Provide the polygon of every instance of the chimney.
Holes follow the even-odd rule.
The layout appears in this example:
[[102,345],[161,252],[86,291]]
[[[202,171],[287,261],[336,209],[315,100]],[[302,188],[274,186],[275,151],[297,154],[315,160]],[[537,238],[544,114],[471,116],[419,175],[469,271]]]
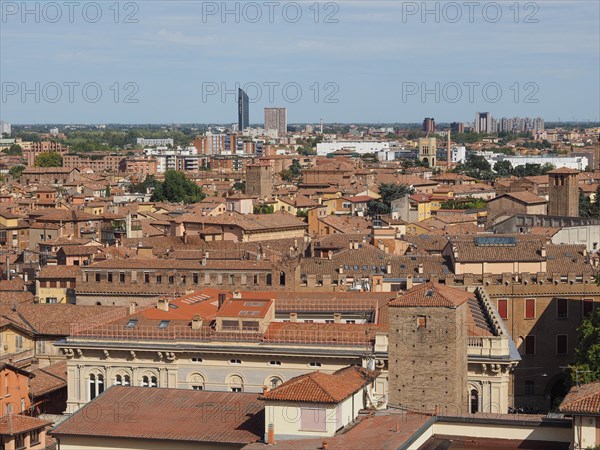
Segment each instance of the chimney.
[[541,250],[540,252],[542,257],[547,257],[546,246],[542,246]]
[[349,249],[353,249],[354,248],[354,244],[353,240],[350,240],[349,243]]
[[129,306],[129,314],[132,315],[136,313],[136,308],[137,304],[135,302],[131,302]]
[[168,298],[159,298],[157,304],[157,309],[167,312],[169,311],[169,302]]
[[271,422],[268,426],[268,437],[267,441],[268,445],[274,445],[275,443],[274,424],[272,423]]
[[192,329],[195,330],[201,329],[201,328],[203,324],[203,320],[201,316],[199,315],[194,315],[192,319]]
[[236,299],[241,299],[241,295],[240,291],[236,290],[233,293],[233,298]]
[[449,171],[451,167],[451,129],[448,129],[447,142],[447,170]]
[[263,386],[262,391],[264,396],[265,395],[270,391],[270,388],[267,386]]
[[182,236],[183,238],[183,242],[184,244],[188,244],[188,240],[187,233],[188,232],[184,231]]
[[11,280],[10,269],[10,261],[9,256],[7,253],[6,260],[6,280]]
[[334,313],[334,323],[341,323],[341,315],[342,317],[341,313]]
[[423,274],[424,271],[423,264],[418,264],[418,272],[419,274]]
[[386,266],[386,272],[387,274],[391,274],[392,270],[392,266],[391,262],[388,262]]
[[332,260],[333,253],[330,251],[328,251],[327,256],[328,254],[328,259],[331,260]]
[[340,265],[338,271],[339,274],[343,274],[344,272],[344,266],[342,265]]
[[224,293],[219,293],[218,296],[218,309],[220,310],[222,306],[225,301],[226,297],[226,294]]
[[290,322],[297,322],[297,314],[296,312],[292,312],[291,314],[290,312]]
[[384,244],[384,251],[387,255],[389,252],[389,246],[386,242],[386,244]]

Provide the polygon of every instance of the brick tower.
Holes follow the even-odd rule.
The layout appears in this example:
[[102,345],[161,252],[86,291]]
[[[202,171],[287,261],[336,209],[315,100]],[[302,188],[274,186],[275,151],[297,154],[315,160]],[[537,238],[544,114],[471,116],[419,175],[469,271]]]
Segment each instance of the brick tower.
[[472,293],[434,283],[426,283],[413,288],[389,304],[389,403],[411,409],[432,412],[438,410],[440,414],[460,414],[467,412],[468,396],[467,373],[468,369],[467,356],[467,332],[468,300],[474,297]]
[[577,175],[580,173],[576,170],[563,167],[548,172],[549,178],[549,190],[548,215],[553,216],[566,216],[575,217],[579,216],[579,192]]

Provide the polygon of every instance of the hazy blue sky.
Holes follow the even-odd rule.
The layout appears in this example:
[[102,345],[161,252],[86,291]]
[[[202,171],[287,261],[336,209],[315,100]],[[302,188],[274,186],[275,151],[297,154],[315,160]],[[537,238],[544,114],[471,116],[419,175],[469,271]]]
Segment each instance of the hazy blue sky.
[[[287,106],[289,122],[393,122],[417,122],[430,115],[438,121],[472,121],[475,111],[489,111],[495,116],[542,116],[547,120],[600,120],[600,1],[480,2],[471,9],[462,2],[427,2],[427,9],[440,12],[422,16],[424,2],[341,1],[318,4],[318,19],[314,2],[253,2],[209,2],[191,1],[85,2],[70,7],[68,2],[26,2],[31,12],[23,17],[23,2],[1,1],[0,72],[2,87],[0,118],[13,123],[170,123],[232,123],[238,121],[235,95],[208,95],[216,89],[247,85],[250,98],[256,97],[256,85],[262,88],[262,97],[250,105],[250,123],[262,123],[264,106]],[[225,7],[238,13],[220,16]],[[300,87],[302,98],[294,102]],[[422,99],[421,88],[430,92]],[[23,88],[33,91],[23,97]],[[94,24],[98,11],[103,15]],[[294,23],[298,11],[303,15]]]

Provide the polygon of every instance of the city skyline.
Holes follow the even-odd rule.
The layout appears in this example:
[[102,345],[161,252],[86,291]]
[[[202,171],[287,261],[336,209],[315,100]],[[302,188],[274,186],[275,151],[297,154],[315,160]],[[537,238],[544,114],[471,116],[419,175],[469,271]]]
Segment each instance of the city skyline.
[[[289,123],[316,123],[321,116],[327,123],[395,123],[419,122],[432,113],[439,122],[472,121],[473,111],[494,111],[496,116],[544,116],[546,121],[599,121],[599,66],[596,56],[599,51],[598,2],[538,2],[536,11],[529,11],[520,3],[519,15],[505,6],[497,23],[477,12],[471,23],[464,11],[461,21],[451,23],[448,10],[439,17],[407,13],[402,4],[357,2],[334,4],[338,8],[327,11],[321,3],[317,23],[309,4],[302,3],[302,20],[294,23],[276,13],[272,24],[264,13],[260,22],[251,23],[247,14],[237,18],[206,15],[201,2],[158,2],[138,4],[137,12],[121,10],[116,24],[107,5],[99,23],[90,23],[76,14],[72,24],[65,17],[56,24],[26,16],[25,27],[21,16],[4,14],[1,38],[2,119],[12,123],[235,123],[237,85],[249,94],[251,108],[260,111],[267,107],[287,107]],[[25,53],[33,66],[44,67],[43,72],[27,70],[21,62]],[[571,32],[565,35],[554,31],[568,23]],[[70,86],[74,86],[72,103],[68,97]],[[439,66],[452,68],[440,75]],[[102,91],[97,103],[95,93],[99,86]],[[467,97],[473,85],[473,102]],[[124,22],[129,16],[138,22]],[[58,97],[56,84],[63,90]]]

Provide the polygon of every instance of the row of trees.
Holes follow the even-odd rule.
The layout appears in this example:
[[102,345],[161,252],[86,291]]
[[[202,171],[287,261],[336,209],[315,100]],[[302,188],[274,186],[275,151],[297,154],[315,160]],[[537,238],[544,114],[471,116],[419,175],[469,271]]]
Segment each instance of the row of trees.
[[503,177],[514,176],[521,177],[545,175],[550,171],[555,169],[555,166],[549,163],[539,164],[526,163],[525,165],[520,165],[516,167],[513,167],[511,162],[507,160],[495,162],[493,169],[499,177]]
[[152,192],[151,201],[156,202],[164,202],[190,204],[202,201],[206,196],[198,185],[192,181],[186,178],[184,172],[172,170],[166,170],[164,181],[159,181],[153,176],[148,176],[143,182],[131,185],[130,191],[134,193],[144,193]]

